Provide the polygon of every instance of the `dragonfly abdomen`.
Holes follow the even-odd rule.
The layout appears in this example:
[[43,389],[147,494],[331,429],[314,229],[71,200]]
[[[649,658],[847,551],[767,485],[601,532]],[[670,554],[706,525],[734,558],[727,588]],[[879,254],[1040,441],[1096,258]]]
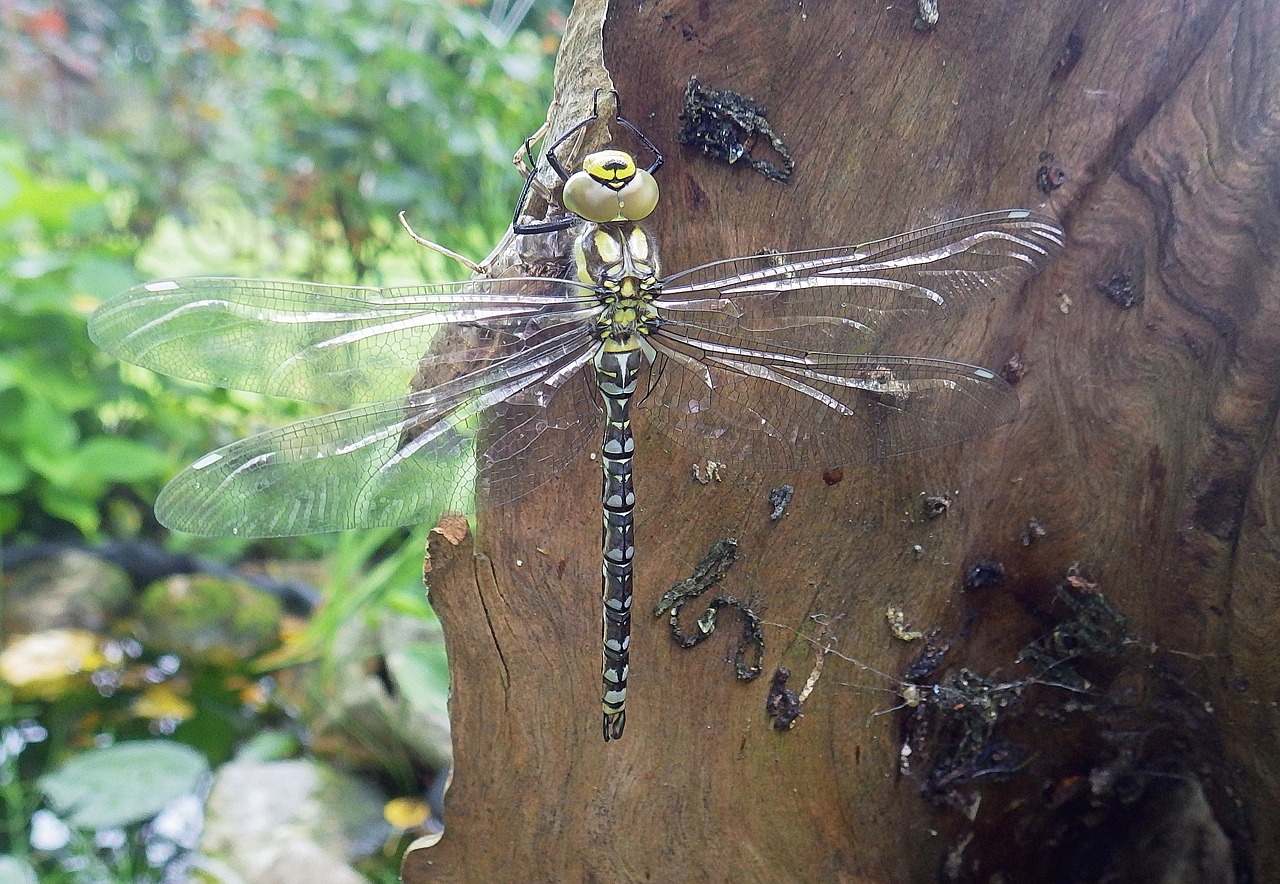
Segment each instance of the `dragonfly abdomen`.
[[629,416],[629,408],[646,355],[636,337],[624,342],[605,339],[595,358],[597,379],[605,414],[602,450],[602,552],[603,646],[602,669],[603,692],[602,701],[604,740],[619,739],[625,728],[625,705],[629,660],[634,544],[634,511],[635,499],[632,470],[634,443]]

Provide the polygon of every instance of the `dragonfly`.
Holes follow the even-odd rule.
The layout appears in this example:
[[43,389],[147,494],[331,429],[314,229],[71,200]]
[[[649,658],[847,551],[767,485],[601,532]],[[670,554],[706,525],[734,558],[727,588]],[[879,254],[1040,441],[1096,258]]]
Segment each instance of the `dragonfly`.
[[965,440],[1013,420],[1018,400],[1011,386],[987,368],[937,358],[878,354],[888,329],[952,315],[1020,284],[1044,266],[1063,246],[1064,232],[1053,218],[1021,208],[973,215],[863,244],[722,259],[663,276],[656,242],[644,223],[660,201],[656,175],[664,158],[652,141],[614,109],[618,130],[653,157],[647,166],[616,146],[588,153],[571,173],[556,153],[599,117],[599,95],[592,113],[551,144],[542,155],[561,189],[541,221],[520,215],[540,167],[530,168],[509,235],[526,244],[510,267],[453,282],[385,288],[236,278],[167,279],[138,286],[104,302],[90,318],[89,334],[100,347],[122,359],[177,378],[346,408],[236,441],[197,460],[164,487],[156,502],[157,519],[172,530],[255,538],[432,522],[447,512],[474,512],[519,499],[594,447],[602,463],[602,717],[605,742],[622,737],[625,722],[635,553],[632,406],[643,408],[649,425],[701,457],[767,471],[868,462]]

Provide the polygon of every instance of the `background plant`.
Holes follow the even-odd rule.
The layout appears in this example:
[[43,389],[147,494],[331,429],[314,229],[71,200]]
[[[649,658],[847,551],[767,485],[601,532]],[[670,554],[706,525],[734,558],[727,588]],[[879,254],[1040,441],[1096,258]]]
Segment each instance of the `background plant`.
[[0,307],[3,321],[0,404],[10,418],[0,430],[0,530],[6,536],[97,535],[103,516],[113,513],[124,531],[146,524],[157,486],[186,458],[284,415],[255,397],[185,388],[115,364],[96,353],[83,337],[82,317],[98,300],[146,277],[189,274],[286,275],[335,282],[407,282],[461,271],[411,243],[394,221],[403,209],[419,229],[463,252],[483,256],[504,229],[520,183],[509,162],[515,145],[539,125],[546,108],[557,11],[546,3],[508,38],[472,5],[444,2],[217,3],[141,2],[111,5],[80,1],[53,7],[19,3],[0,10],[0,130],[11,134],[0,146]]
[[[224,558],[330,556],[331,603],[294,648],[277,658],[325,660],[327,642],[352,618],[426,616],[420,580],[421,539],[396,531],[362,539],[306,538],[260,544],[167,536],[150,514],[162,483],[193,458],[255,430],[301,416],[302,406],[176,382],[115,361],[96,350],[85,336],[85,317],[101,299],[148,278],[194,274],[281,276],[366,284],[412,283],[466,272],[412,243],[394,220],[404,209],[418,230],[474,258],[485,255],[508,223],[521,181],[511,167],[511,153],[543,120],[550,93],[550,65],[567,2],[540,1],[520,20],[521,9],[484,9],[463,0],[365,0],[273,3],[154,0],[116,4],[75,0],[54,5],[21,1],[0,7],[0,507],[0,534],[6,546],[50,539],[96,542],[111,536],[140,536]],[[4,854],[21,850],[40,797],[34,783],[91,744],[155,734],[152,723],[125,710],[94,711],[92,680],[59,697],[16,700],[0,679],[0,730],[24,735],[17,753],[0,754]],[[124,845],[105,852],[88,837],[73,843],[96,855],[93,867],[146,878],[132,829]],[[444,703],[438,648],[409,652],[411,665],[433,673],[431,703]],[[197,709],[224,702],[225,685],[192,679]],[[188,724],[171,737],[206,751],[198,728]],[[216,766],[235,747],[225,743],[207,758]],[[518,27],[493,24],[505,15],[523,22]]]

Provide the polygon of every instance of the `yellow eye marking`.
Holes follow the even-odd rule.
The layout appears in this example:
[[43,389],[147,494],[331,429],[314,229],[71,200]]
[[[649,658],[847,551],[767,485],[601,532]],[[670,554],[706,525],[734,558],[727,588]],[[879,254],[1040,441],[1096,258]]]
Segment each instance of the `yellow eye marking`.
[[582,169],[596,181],[615,190],[623,188],[635,175],[637,170],[634,158],[623,150],[607,149],[590,154],[583,160]]

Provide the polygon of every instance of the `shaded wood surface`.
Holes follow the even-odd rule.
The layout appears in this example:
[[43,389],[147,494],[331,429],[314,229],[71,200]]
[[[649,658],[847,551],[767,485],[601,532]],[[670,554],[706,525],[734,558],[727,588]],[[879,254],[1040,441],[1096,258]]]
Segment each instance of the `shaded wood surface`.
[[[1034,282],[944,328],[907,329],[885,349],[1000,366],[1016,355],[1024,367],[1019,420],[983,440],[855,471],[829,486],[820,472],[788,477],[797,493],[784,519],[771,523],[760,485],[692,481],[696,452],[668,451],[637,414],[637,587],[627,734],[608,745],[599,735],[598,467],[588,453],[540,493],[483,518],[476,548],[434,540],[431,598],[444,623],[453,675],[455,770],[442,842],[407,856],[405,881],[550,880],[820,881],[1021,880],[1092,880],[1170,861],[1158,838],[1185,847],[1186,880],[1266,879],[1279,861],[1276,644],[1280,511],[1275,420],[1280,392],[1277,135],[1280,124],[1280,10],[1275,2],[947,3],[934,31],[912,30],[913,9],[874,3],[648,1],[609,9],[602,54],[630,117],[664,150],[663,202],[653,219],[668,272],[719,257],[861,241],[980,210],[1041,206],[1065,222],[1067,254]],[[852,662],[901,676],[922,649],[892,637],[883,613],[891,605],[950,648],[928,685],[964,670],[1025,687],[1007,699],[971,775],[938,789],[938,763],[962,738],[929,706],[869,717],[898,703],[894,682]],[[741,555],[718,590],[748,600],[766,619],[765,677],[748,684],[733,679],[734,615],[699,649],[681,651],[647,610],[725,536],[737,537]],[[762,101],[798,162],[789,186],[711,161],[675,143],[681,99],[689,75]],[[1068,574],[1125,616],[1129,643],[1115,656],[1075,661],[1090,683],[1082,693],[1037,683],[1015,656],[1072,615],[1055,592]],[[794,729],[777,733],[764,712],[770,672],[785,664],[797,689],[815,667],[815,640],[834,647]],[[967,568],[998,561],[1004,576],[983,589],[962,589]],[[903,775],[899,755],[911,722],[932,722]],[[954,502],[942,518],[924,519],[920,494],[945,492]],[[561,63],[576,71],[589,63],[566,52]],[[1039,177],[1062,185],[1047,196],[1036,187]]]

